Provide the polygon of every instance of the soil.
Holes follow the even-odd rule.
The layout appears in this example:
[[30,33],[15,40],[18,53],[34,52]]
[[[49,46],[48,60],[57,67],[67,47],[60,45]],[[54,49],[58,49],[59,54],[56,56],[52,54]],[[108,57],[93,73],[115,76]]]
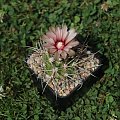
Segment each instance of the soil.
[[[66,76],[65,77],[58,80],[56,80],[50,76],[45,74],[44,69],[43,71],[45,63],[44,62],[42,59],[42,54],[46,54],[43,52],[36,52],[32,53],[30,57],[28,58],[27,63],[28,65],[34,72],[38,77],[38,78],[42,78],[43,82],[46,82],[55,92],[57,94],[60,96],[67,96],[76,86],[80,85],[82,87],[83,84],[87,77],[91,75],[95,77],[97,77],[92,74],[98,67],[99,65],[100,67],[100,61],[95,56],[96,53],[91,53],[90,51],[86,51],[86,55],[80,59],[76,61],[74,66],[73,64],[74,69],[78,72],[72,76],[66,74]],[[45,89],[46,88],[43,88],[43,93]],[[53,71],[56,72],[58,71]]]

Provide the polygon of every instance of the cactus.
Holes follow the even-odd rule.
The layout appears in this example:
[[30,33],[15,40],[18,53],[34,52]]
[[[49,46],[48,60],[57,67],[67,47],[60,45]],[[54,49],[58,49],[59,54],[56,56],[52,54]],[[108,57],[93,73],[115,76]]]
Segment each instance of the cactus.
[[[43,35],[42,39],[37,43],[37,47],[33,49],[34,51],[30,57],[28,58],[27,63],[29,66],[34,72],[34,73],[38,75],[38,78],[41,78],[43,82],[47,83],[46,84],[43,88],[43,92],[44,92],[47,85],[48,85],[54,90],[56,94],[56,99],[57,97],[57,95],[64,96],[68,95],[79,83],[82,87],[82,85],[84,81],[89,75],[93,75],[94,76],[92,73],[100,64],[99,65],[99,60],[95,57],[93,56],[97,53],[92,53],[84,46],[80,48],[79,46],[79,42],[75,39],[76,34],[77,34],[74,29],[67,31],[67,27],[65,26],[61,27],[63,28],[58,27],[54,28],[50,28],[50,31],[45,34],[47,35]],[[76,52],[75,50],[74,52],[73,48],[77,48]],[[80,58],[80,54],[81,56],[83,53],[83,57]]]

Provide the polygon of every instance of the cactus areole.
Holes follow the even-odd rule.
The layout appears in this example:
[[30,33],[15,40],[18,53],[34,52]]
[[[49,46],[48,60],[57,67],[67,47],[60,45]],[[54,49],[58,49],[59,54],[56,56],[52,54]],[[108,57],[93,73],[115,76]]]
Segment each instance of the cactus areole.
[[32,78],[38,89],[40,93],[46,95],[47,98],[53,103],[53,107],[58,108],[56,109],[62,110],[66,108],[72,104],[76,95],[81,96],[83,96],[96,81],[101,78],[106,68],[107,63],[108,63],[106,58],[96,51],[92,50],[93,46],[92,45],[90,50],[87,46],[89,45],[83,44],[85,39],[83,39],[78,36],[76,38],[77,32],[76,33],[74,29],[68,29],[66,25],[65,25],[61,27],[51,27],[47,33],[42,36],[40,40],[37,44],[35,48],[33,47],[32,47],[34,51],[33,50],[32,54],[28,57],[26,62],[28,66],[32,76]]

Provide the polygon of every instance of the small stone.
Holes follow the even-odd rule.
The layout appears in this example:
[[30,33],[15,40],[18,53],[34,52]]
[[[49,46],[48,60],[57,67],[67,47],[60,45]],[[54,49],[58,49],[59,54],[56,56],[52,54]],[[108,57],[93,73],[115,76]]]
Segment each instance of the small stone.
[[70,93],[68,89],[65,90],[66,95]]
[[91,69],[91,65],[90,62],[87,62],[85,67],[89,69],[90,67]]
[[27,62],[27,64],[30,64],[30,59],[28,59]]
[[61,95],[66,96],[66,93],[64,93]]
[[89,74],[85,72],[81,74],[81,78],[85,79],[85,78],[89,76]]
[[28,59],[27,62],[29,65],[33,64],[34,62],[34,60],[32,59]]
[[53,84],[50,83],[49,86],[53,89],[54,88]]
[[65,73],[64,76],[67,77],[68,75],[69,74]]
[[37,72],[39,75],[41,72],[40,68]]
[[41,73],[38,73],[38,77],[41,78]]
[[33,56],[34,58],[39,56],[39,54],[35,52],[35,53],[32,54],[32,58]]
[[60,96],[62,96],[62,93],[59,93]]
[[96,61],[99,65],[99,60],[97,59],[96,60]]
[[59,94],[63,94],[63,92],[64,91],[60,90]]
[[93,72],[95,69],[95,67],[93,67],[92,70]]
[[45,78],[46,76],[46,79],[51,79],[51,76],[50,76],[46,74]]
[[37,64],[41,64],[41,59],[39,59],[35,62],[37,62]]
[[37,70],[35,69],[37,68],[32,69],[34,70],[35,74],[38,74]]
[[90,55],[91,53],[91,51],[87,51],[87,54]]
[[52,62],[50,63],[54,62],[54,58],[52,56],[50,59],[49,57],[49,62]]
[[91,63],[91,68],[93,68],[95,66],[93,60]]
[[73,83],[72,85],[71,83],[70,88],[73,89],[74,87]]
[[74,86],[75,88],[78,84],[76,81],[74,84]]

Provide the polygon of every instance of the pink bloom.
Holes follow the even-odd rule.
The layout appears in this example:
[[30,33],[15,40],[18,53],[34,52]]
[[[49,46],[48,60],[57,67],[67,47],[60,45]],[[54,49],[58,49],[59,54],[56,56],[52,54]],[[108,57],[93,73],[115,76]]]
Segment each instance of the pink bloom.
[[47,35],[44,35],[42,39],[46,42],[44,45],[45,48],[47,48],[50,54],[54,54],[55,59],[64,58],[64,59],[68,56],[66,55],[72,56],[76,53],[70,48],[77,46],[79,43],[78,41],[74,41],[76,40],[74,39],[77,34],[74,29],[69,30],[68,32],[67,27],[68,26],[63,26],[62,28],[58,27],[57,28],[51,27],[49,30],[46,34]]

